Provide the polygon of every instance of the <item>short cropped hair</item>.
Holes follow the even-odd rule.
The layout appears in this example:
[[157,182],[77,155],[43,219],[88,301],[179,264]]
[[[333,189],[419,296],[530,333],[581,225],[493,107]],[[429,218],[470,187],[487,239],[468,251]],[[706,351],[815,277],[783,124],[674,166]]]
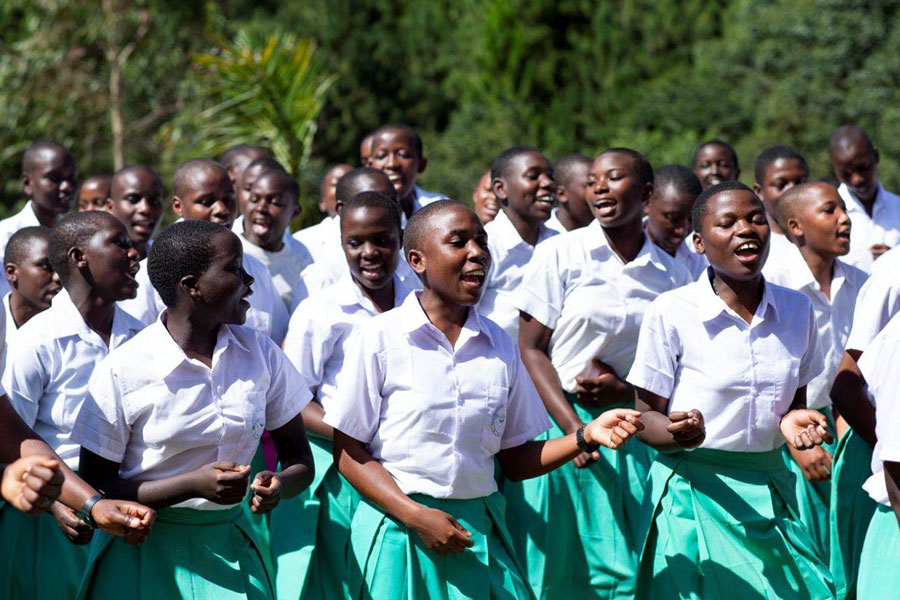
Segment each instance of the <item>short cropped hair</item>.
[[719,194],[730,191],[745,191],[751,194],[760,207],[764,209],[762,202],[752,189],[740,182],[731,180],[719,183],[709,187],[700,194],[695,201],[692,207],[692,213],[693,229],[695,233],[701,230],[702,219],[708,211],[708,206],[710,199]]
[[168,307],[174,306],[177,300],[177,287],[182,278],[191,275],[199,276],[208,269],[215,255],[212,240],[215,235],[231,231],[219,224],[203,221],[193,220],[176,222],[158,235],[149,253],[147,263],[150,282],[159,294],[164,304]]
[[4,265],[9,264],[13,264],[20,265],[29,258],[29,252],[33,242],[38,240],[42,240],[48,243],[48,249],[52,230],[42,226],[30,226],[18,230],[9,240],[5,248],[4,261]]
[[22,173],[28,173],[34,168],[36,163],[40,160],[43,153],[48,150],[61,152],[74,162],[72,155],[65,146],[55,141],[49,140],[43,140],[32,143],[25,151],[22,160]]
[[[396,226],[398,232],[402,231],[402,222],[399,204],[391,198],[380,193],[371,191],[365,191],[354,196],[344,204],[343,213],[345,215],[357,208],[381,208],[385,210],[392,225]],[[342,218],[341,223],[341,230],[343,231],[344,220]]]
[[53,269],[58,275],[63,286],[67,285],[69,278],[69,262],[68,253],[73,248],[83,248],[91,238],[104,227],[114,224],[123,227],[118,219],[109,213],[95,210],[69,214],[60,221],[52,230],[50,237],[50,262]]
[[641,153],[633,149],[621,147],[612,147],[601,152],[599,156],[612,153],[625,155],[631,157],[634,163],[636,173],[639,179],[641,184],[653,183],[654,179],[653,174],[653,168],[649,160]]
[[417,211],[410,217],[404,232],[404,254],[408,255],[411,250],[421,250],[424,240],[430,232],[429,222],[433,216],[449,210],[455,210],[460,208],[473,214],[470,208],[454,200],[438,200],[427,205]]
[[373,148],[375,138],[388,131],[402,131],[410,137],[413,143],[414,150],[418,159],[424,158],[423,148],[423,144],[420,136],[412,126],[404,123],[392,123],[390,124],[382,125],[371,134],[373,141]]
[[870,138],[861,127],[854,124],[848,124],[836,128],[829,137],[829,152],[833,153],[841,149],[841,147],[847,144],[860,141],[867,145],[870,150],[874,152],[875,148]]
[[358,194],[367,191],[373,191],[366,186],[366,181],[373,178],[382,179],[386,182],[389,188],[393,189],[393,185],[385,173],[379,169],[372,167],[358,167],[349,171],[338,180],[335,193],[336,202],[346,205],[350,200]]
[[287,195],[290,199],[289,204],[293,205],[298,203],[300,190],[297,180],[284,170],[280,169],[270,169],[263,172],[255,182],[258,182],[265,177],[273,177],[282,186],[283,194]]
[[792,147],[785,145],[776,145],[764,149],[758,156],[755,161],[754,172],[755,179],[757,183],[762,184],[767,170],[773,163],[779,160],[796,160],[800,162],[804,170],[809,174],[809,169],[805,157],[798,151]]
[[175,171],[173,187],[173,195],[180,197],[185,194],[190,179],[195,172],[207,170],[219,170],[227,176],[227,171],[222,164],[213,160],[205,158],[193,158],[179,165]]
[[670,164],[662,166],[655,170],[654,175],[654,191],[661,191],[671,187],[682,193],[685,193],[695,198],[699,196],[702,192],[702,185],[693,170],[685,166],[681,165]]
[[781,197],[778,202],[776,219],[779,224],[785,229],[788,220],[798,215],[803,205],[809,201],[811,193],[826,186],[833,189],[836,194],[836,187],[829,183],[818,181],[812,181],[796,185],[787,190]]
[[696,164],[697,158],[701,151],[708,146],[718,146],[724,148],[730,155],[736,169],[739,169],[738,157],[734,148],[728,143],[718,138],[714,138],[700,144],[694,151],[691,162],[692,165]]
[[566,187],[571,184],[574,176],[575,165],[585,165],[589,167],[592,163],[592,159],[586,156],[579,154],[570,154],[557,159],[553,164],[554,181],[558,186]]
[[227,168],[232,167],[235,162],[244,157],[251,156],[271,155],[269,150],[259,146],[247,144],[237,144],[225,150],[218,158],[219,162]]
[[535,153],[542,154],[538,148],[531,146],[522,145],[508,148],[499,154],[492,162],[490,171],[492,180],[504,177],[506,171],[514,159],[522,154]]

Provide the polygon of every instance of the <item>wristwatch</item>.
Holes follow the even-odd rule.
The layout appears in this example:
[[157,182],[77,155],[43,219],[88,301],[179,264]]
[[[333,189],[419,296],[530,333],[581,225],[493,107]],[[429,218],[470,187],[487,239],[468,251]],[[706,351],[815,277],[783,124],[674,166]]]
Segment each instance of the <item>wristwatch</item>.
[[91,510],[97,502],[103,499],[102,495],[97,494],[86,501],[77,513],[78,518],[85,522],[87,525],[93,529],[97,529],[97,525],[91,514]]
[[582,426],[576,430],[576,443],[578,447],[582,452],[589,453],[593,453],[599,449],[599,444],[589,444],[585,441],[584,436],[584,428],[586,427]]

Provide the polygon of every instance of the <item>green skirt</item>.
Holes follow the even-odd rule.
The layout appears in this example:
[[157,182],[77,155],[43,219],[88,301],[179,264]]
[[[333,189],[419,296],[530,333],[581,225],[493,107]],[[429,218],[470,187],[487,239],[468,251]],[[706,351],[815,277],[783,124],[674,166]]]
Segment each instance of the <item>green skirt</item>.
[[351,578],[348,558],[350,539],[350,523],[359,499],[358,493],[339,473],[333,462],[331,441],[310,436],[310,445],[315,465],[315,477],[311,486],[301,494],[293,498],[282,500],[270,515],[272,557],[276,572],[276,594],[281,600],[304,598],[330,600],[349,596],[348,582]]
[[[248,523],[255,533],[261,550],[265,556],[270,556],[270,513],[257,514],[252,511],[250,505],[250,501],[252,497],[252,491],[248,490],[248,494],[242,503],[241,506],[247,518]],[[260,443],[250,465],[250,473],[249,482],[252,483],[259,472],[268,470],[262,445]]]
[[[786,443],[782,450],[785,462],[788,468],[796,477],[795,489],[800,520],[808,528],[815,550],[822,561],[828,563],[830,556],[830,525],[831,481],[811,482],[804,475],[801,469],[792,456]],[[830,431],[834,434],[835,430],[834,422],[830,410],[820,411],[827,418]],[[823,445],[824,449],[834,457],[837,444],[836,440],[830,444]]]
[[[587,468],[577,469],[571,461],[547,475],[517,483],[506,482],[503,489],[507,502],[507,520],[517,526],[510,532],[519,559],[523,562],[534,595],[542,600],[593,598],[633,598],[638,553],[646,523],[643,506],[648,473],[654,450],[637,440],[631,440],[619,451],[600,448],[600,460]],[[577,402],[574,395],[566,394],[578,416],[586,423],[612,407],[589,410]],[[561,437],[564,433],[555,423],[549,431],[536,439],[543,440]]]
[[0,501],[0,598],[22,600],[64,599],[74,597],[78,590],[82,575],[88,559],[89,545],[77,546],[71,543],[59,528],[55,519],[49,512],[36,516],[28,516],[7,503]]
[[871,476],[872,447],[850,428],[839,441],[834,455],[831,484],[831,514],[830,525],[831,531],[830,564],[838,599],[856,598],[860,559],[867,530],[877,505],[862,488],[863,483]]
[[834,592],[828,569],[815,553],[808,531],[799,520],[794,494],[795,478],[787,469],[780,451],[745,453],[699,449],[694,451],[658,455],[650,471],[652,491],[649,496],[649,508],[652,520],[640,559],[637,589],[637,598],[727,599],[762,598],[834,598]]
[[367,501],[360,502],[353,518],[351,533],[352,557],[360,568],[351,581],[350,598],[367,600],[398,599],[417,600],[427,598],[431,600],[519,600],[533,597],[513,552],[505,523],[503,497],[497,492],[488,497],[465,500],[437,499],[418,494],[412,495],[412,499],[424,505],[447,512],[471,533],[474,546],[457,555],[440,556],[427,548],[418,534]]
[[887,506],[877,505],[866,534],[859,566],[858,589],[858,598],[865,600],[896,600],[900,589],[900,526],[894,512]]
[[79,598],[166,600],[177,598],[192,600],[258,600],[275,598],[267,566],[268,560],[261,552],[255,533],[249,524],[241,506],[229,509],[206,511],[182,508],[165,508],[158,511],[152,533],[141,546],[129,546],[122,539],[100,532],[95,535],[86,572],[82,581]]

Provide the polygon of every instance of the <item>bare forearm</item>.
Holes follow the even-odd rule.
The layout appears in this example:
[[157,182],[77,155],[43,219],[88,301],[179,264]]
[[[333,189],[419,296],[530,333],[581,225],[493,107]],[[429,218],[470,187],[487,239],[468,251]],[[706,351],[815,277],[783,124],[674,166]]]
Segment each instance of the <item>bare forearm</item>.
[[675,452],[685,449],[676,442],[673,436],[668,430],[669,425],[673,422],[664,414],[654,410],[650,410],[648,405],[637,399],[636,409],[643,411],[640,422],[644,425],[644,429],[638,435],[639,439],[648,445],[661,452]]
[[314,476],[314,467],[311,457],[308,460],[300,461],[285,468],[280,472],[283,488],[281,494],[282,498],[290,498],[298,495],[308,488],[312,483]]
[[831,400],[839,413],[856,433],[873,446],[876,440],[875,431],[875,411],[867,396],[865,381],[857,365],[857,360],[861,353],[850,350],[843,355],[830,393]]
[[572,433],[559,438],[542,441],[530,441],[515,447],[500,451],[497,457],[504,475],[508,479],[512,481],[519,481],[540,476],[556,469],[567,462],[572,460],[581,453],[576,442],[576,435]]
[[323,407],[317,401],[312,401],[302,410],[303,423],[306,430],[313,435],[330,440],[333,439],[334,434],[332,427],[323,421],[324,413]]

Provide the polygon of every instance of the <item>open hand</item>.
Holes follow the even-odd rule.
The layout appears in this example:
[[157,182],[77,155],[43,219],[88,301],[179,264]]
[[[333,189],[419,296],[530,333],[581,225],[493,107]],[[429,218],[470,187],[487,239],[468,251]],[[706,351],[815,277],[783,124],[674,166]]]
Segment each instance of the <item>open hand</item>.
[[667,427],[667,431],[672,435],[674,441],[680,446],[684,448],[693,448],[699,446],[705,439],[705,424],[703,416],[698,410],[694,409],[684,412],[672,412],[668,416],[672,423]]
[[258,473],[250,487],[253,494],[250,500],[251,512],[258,514],[266,513],[270,511],[279,503],[282,491],[282,484],[280,475],[266,470]]
[[70,508],[56,501],[51,507],[51,512],[56,519],[58,525],[69,541],[76,545],[84,545],[91,542],[93,535],[93,529],[85,522],[77,517],[76,513]]
[[111,534],[124,537],[125,541],[132,545],[138,545],[143,542],[150,533],[156,514],[153,510],[141,504],[132,501],[105,499],[95,503],[91,510],[91,516],[94,520],[98,528]]
[[580,374],[575,377],[577,399],[588,406],[603,407],[615,404],[628,402],[634,400],[634,388],[629,384],[619,378],[613,369],[595,357]]
[[239,465],[230,461],[220,461],[202,467],[195,472],[197,480],[196,485],[197,495],[218,504],[235,504],[240,503],[246,494],[250,471],[250,465]]
[[59,461],[42,455],[33,455],[20,458],[7,466],[2,473],[2,482],[0,482],[0,495],[17,509],[28,514],[37,515],[47,510],[60,495],[64,478]]
[[606,411],[585,426],[584,433],[585,442],[589,444],[597,444],[612,449],[618,449],[631,437],[644,428],[640,421],[641,412],[631,409],[614,409]]
[[440,555],[460,554],[474,545],[469,532],[448,513],[422,506],[408,525],[416,531],[428,548]]
[[826,417],[818,411],[807,409],[796,409],[790,411],[783,416],[780,425],[782,434],[790,446],[796,449],[803,450],[809,449],[834,440],[828,429]]

